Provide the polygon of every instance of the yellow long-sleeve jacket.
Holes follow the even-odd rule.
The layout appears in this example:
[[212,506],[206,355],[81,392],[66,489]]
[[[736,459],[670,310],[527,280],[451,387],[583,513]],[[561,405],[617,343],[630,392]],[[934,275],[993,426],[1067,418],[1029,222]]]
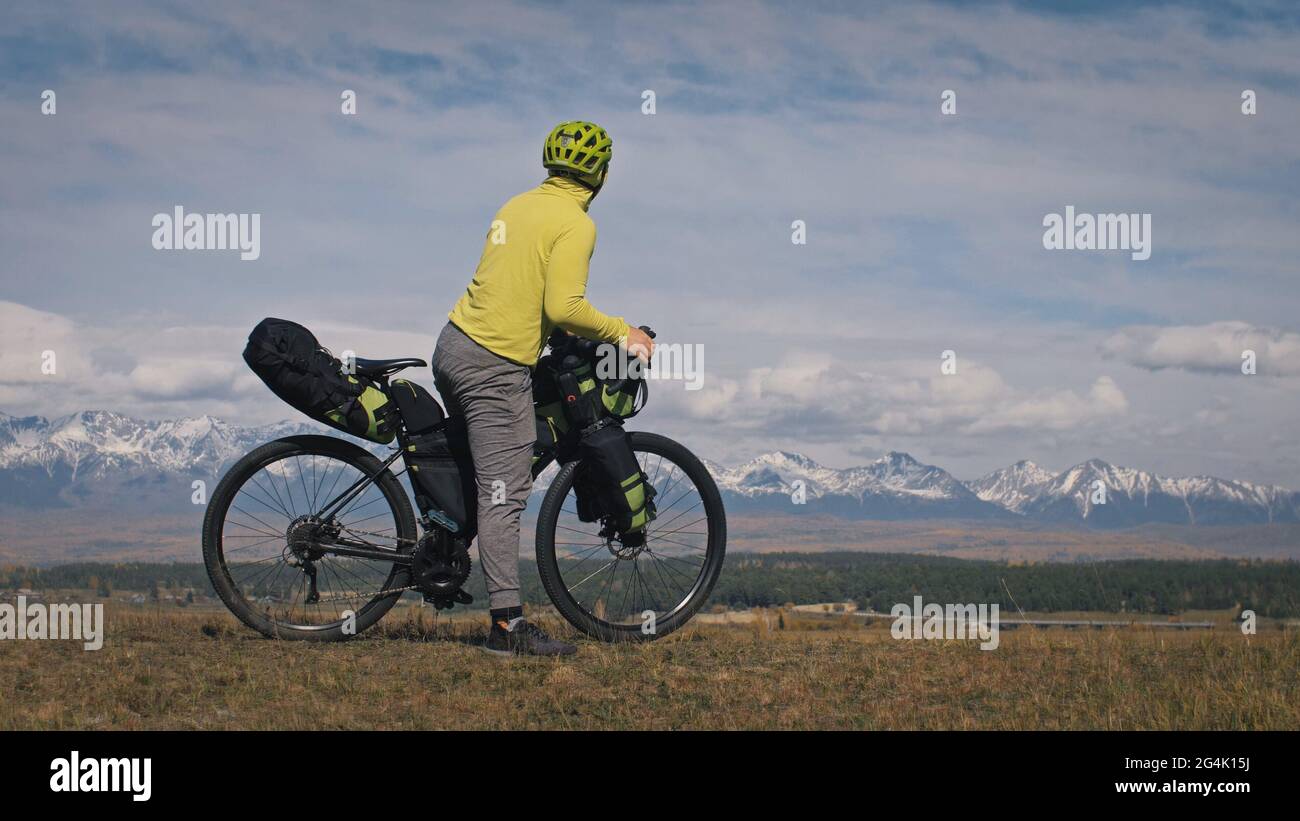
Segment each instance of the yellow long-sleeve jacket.
[[450,320],[474,341],[500,356],[524,365],[534,366],[554,326],[583,337],[613,343],[628,335],[629,325],[623,318],[606,316],[585,299],[589,261],[595,247],[596,227],[586,211],[593,192],[569,178],[552,176],[537,188],[511,198],[496,214],[473,279],[449,315]]

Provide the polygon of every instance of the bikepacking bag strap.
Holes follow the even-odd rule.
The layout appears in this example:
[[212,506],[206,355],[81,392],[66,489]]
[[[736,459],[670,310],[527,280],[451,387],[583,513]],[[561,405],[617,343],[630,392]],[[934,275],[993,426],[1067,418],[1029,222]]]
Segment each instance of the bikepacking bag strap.
[[383,444],[391,443],[395,436],[394,406],[388,394],[370,380],[348,375],[346,379],[362,388],[361,393],[351,402],[327,414],[328,419],[334,426],[353,434]]
[[621,538],[640,533],[655,518],[654,489],[640,467],[626,431],[616,422],[609,422],[584,432],[579,442],[580,464],[575,486],[579,502],[579,518],[587,522],[602,515],[611,517]]
[[293,407],[314,419],[343,431],[380,443],[390,443],[394,437],[392,404],[386,393],[368,378],[344,374],[341,362],[322,346],[308,329],[291,321],[267,317],[252,330],[243,354],[245,361],[274,394]]

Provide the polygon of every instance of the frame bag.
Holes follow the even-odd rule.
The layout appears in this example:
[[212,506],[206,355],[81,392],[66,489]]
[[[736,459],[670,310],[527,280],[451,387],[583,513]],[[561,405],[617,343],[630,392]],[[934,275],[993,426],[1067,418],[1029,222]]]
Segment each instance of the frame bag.
[[409,437],[404,457],[415,491],[417,505],[423,513],[438,511],[458,525],[457,535],[469,542],[477,532],[477,494],[476,475],[471,457],[463,417],[453,416],[426,432]]
[[391,442],[395,436],[392,402],[386,393],[369,378],[343,373],[342,363],[320,344],[312,333],[301,325],[284,319],[266,318],[252,330],[243,354],[243,359],[276,396],[311,418],[353,435],[384,444]]

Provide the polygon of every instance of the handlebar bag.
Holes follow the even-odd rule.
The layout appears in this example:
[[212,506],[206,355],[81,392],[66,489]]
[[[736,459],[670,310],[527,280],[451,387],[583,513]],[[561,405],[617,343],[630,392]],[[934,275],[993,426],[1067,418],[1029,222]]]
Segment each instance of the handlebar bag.
[[[596,363],[602,347],[593,345],[579,347],[579,353],[565,353],[548,355],[540,360],[533,374],[534,399],[539,415],[550,418],[562,435],[570,428],[579,431],[606,417],[625,419],[635,415],[646,402],[647,387],[643,373],[639,371],[622,379],[601,379]],[[567,349],[571,351],[575,347],[570,344]]]
[[642,375],[602,383],[600,396],[605,412],[609,415],[619,419],[626,419],[636,415],[647,399],[648,387]]
[[343,373],[342,363],[320,344],[312,333],[301,325],[284,319],[266,318],[252,330],[243,353],[245,362],[276,396],[313,419],[345,432],[385,445],[395,439],[393,403],[388,395],[373,381],[365,377]]
[[619,423],[604,425],[581,437],[578,448],[581,460],[575,480],[579,517],[582,521],[593,521],[604,516],[611,517],[620,536],[625,537],[643,532],[646,525],[655,518],[654,489],[641,469],[626,432]]
[[477,532],[477,485],[463,417],[454,416],[446,419],[444,423],[427,432],[409,437],[406,449],[403,453],[405,463],[412,479],[417,505],[423,514],[433,510],[440,511],[459,526],[458,534],[468,542]]
[[573,356],[565,356],[556,372],[556,382],[559,388],[560,398],[566,419],[574,429],[581,430],[595,423],[601,417],[600,404],[600,385],[596,379],[592,363]]

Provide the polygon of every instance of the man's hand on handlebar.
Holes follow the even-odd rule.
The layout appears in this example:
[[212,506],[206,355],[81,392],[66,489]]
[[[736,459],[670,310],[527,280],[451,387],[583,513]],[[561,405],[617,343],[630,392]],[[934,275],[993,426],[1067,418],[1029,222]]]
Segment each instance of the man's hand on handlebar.
[[653,333],[647,326],[635,327],[630,326],[626,342],[626,350],[639,358],[644,362],[649,363],[654,350]]

